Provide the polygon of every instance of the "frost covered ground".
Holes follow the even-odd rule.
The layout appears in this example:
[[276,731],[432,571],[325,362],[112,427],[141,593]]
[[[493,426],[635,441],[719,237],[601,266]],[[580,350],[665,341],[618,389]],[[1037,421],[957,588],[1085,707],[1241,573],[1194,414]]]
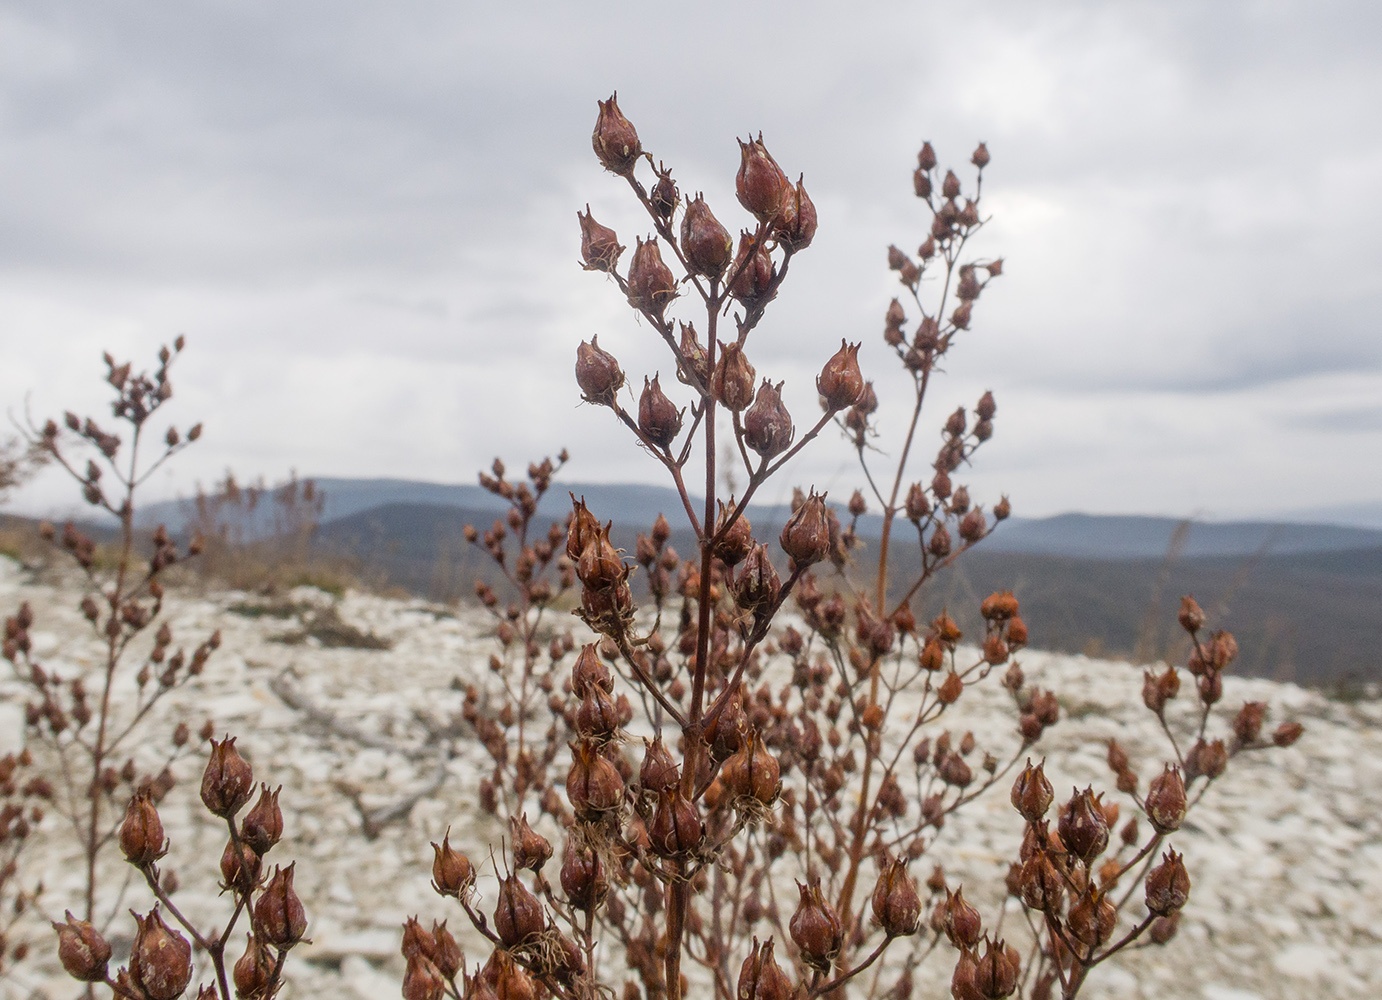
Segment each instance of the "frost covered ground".
[[[437,761],[419,742],[418,717],[443,719],[461,706],[451,682],[484,672],[489,652],[481,619],[463,611],[457,618],[424,604],[351,593],[336,606],[342,620],[394,642],[386,651],[275,642],[295,622],[233,613],[247,595],[175,593],[170,601],[176,643],[191,647],[215,627],[224,639],[204,675],[160,705],[146,754],[155,759],[175,718],[213,719],[218,731],[235,733],[258,778],[281,784],[287,834],[273,855],[298,862],[296,885],[309,911],[311,944],[293,953],[285,997],[377,999],[399,995],[399,926],[408,914],[451,919],[452,930],[465,931],[464,920],[429,889],[431,848],[446,829],[477,858],[502,831],[474,807],[477,750],[449,762],[443,784],[372,840],[362,837],[360,811],[436,785]],[[1144,950],[1098,969],[1084,994],[1093,998],[1272,1000],[1310,996],[1361,998],[1382,995],[1382,704],[1339,704],[1293,686],[1230,677],[1225,684],[1225,714],[1246,700],[1267,700],[1277,721],[1288,714],[1307,724],[1307,734],[1291,749],[1236,760],[1229,779],[1210,791],[1172,843],[1186,855],[1194,886],[1180,934],[1167,948]],[[1029,678],[1061,696],[1064,719],[1040,744],[1058,793],[1074,784],[1111,785],[1104,759],[1104,742],[1115,735],[1142,765],[1144,781],[1163,754],[1162,737],[1140,702],[1141,672],[1126,664],[1030,652],[1020,657]],[[1001,793],[980,801],[948,823],[933,849],[991,922],[1002,905],[1002,876],[1021,829],[1017,817]],[[212,869],[224,843],[196,796],[201,760],[184,760],[176,787],[160,810],[173,846],[164,866],[178,872],[178,906],[209,924],[225,917]],[[35,606],[35,647],[45,666],[68,678],[95,665],[100,651],[76,608],[77,590],[33,580],[13,562],[0,557],[0,610],[9,615],[25,599]],[[78,992],[47,955],[50,938],[33,925],[36,955],[0,983],[0,998],[72,997]],[[61,836],[43,836],[26,862],[44,873],[43,909],[53,916],[76,901],[80,884]],[[966,694],[948,729],[1011,728],[1011,708],[994,683]],[[286,689],[358,727],[373,747],[328,732],[279,695]],[[122,865],[111,864],[102,912],[149,907],[143,885],[127,885]],[[22,715],[16,686],[0,673],[0,752],[18,745]],[[949,959],[933,960],[918,973],[918,998],[948,996]],[[129,924],[127,915],[111,925],[118,957]],[[309,590],[292,597],[322,607],[328,596]],[[461,937],[472,959],[484,957],[473,938]],[[60,832],[53,816],[44,831]]]

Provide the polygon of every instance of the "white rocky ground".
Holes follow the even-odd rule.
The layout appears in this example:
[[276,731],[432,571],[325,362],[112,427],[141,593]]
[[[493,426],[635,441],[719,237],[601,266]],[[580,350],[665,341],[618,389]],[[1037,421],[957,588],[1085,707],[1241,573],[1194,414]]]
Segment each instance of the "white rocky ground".
[[[344,620],[395,641],[387,652],[271,642],[293,623],[229,613],[244,594],[175,594],[171,602],[176,640],[190,646],[215,627],[225,639],[203,677],[161,704],[145,751],[151,760],[164,751],[172,719],[213,717],[219,730],[236,734],[258,777],[282,784],[287,834],[274,854],[297,861],[297,887],[310,913],[312,942],[293,954],[285,998],[397,997],[402,965],[397,950],[400,923],[411,913],[465,922],[429,889],[430,846],[447,829],[476,855],[502,832],[474,808],[474,755],[454,760],[446,782],[372,842],[360,836],[360,815],[344,789],[356,789],[367,807],[431,785],[435,762],[325,734],[280,698],[270,684],[284,673],[300,693],[387,742],[406,743],[418,713],[443,718],[461,704],[449,682],[483,671],[489,653],[478,618],[441,616],[425,605],[351,593],[339,605]],[[1295,686],[1229,678],[1224,703],[1226,714],[1245,700],[1267,700],[1276,719],[1292,716],[1307,724],[1306,736],[1291,749],[1247,756],[1195,809],[1192,823],[1172,840],[1185,855],[1195,884],[1179,937],[1164,949],[1148,949],[1097,969],[1085,994],[1090,997],[1261,1000],[1319,995],[1333,998],[1382,996],[1382,704],[1337,704]],[[1108,786],[1103,742],[1116,735],[1143,763],[1144,780],[1162,755],[1161,737],[1140,703],[1141,672],[1121,663],[1028,652],[1021,660],[1030,678],[1060,694],[1065,718],[1040,746],[1058,789],[1089,782]],[[991,795],[946,825],[935,853],[993,920],[1001,904],[1001,875],[1021,829],[1005,795]],[[185,911],[211,923],[224,913],[211,878],[223,841],[202,810],[195,791],[202,761],[192,757],[179,764],[180,783],[160,809],[173,845],[165,866],[177,870],[182,887],[174,897]],[[45,665],[67,678],[95,665],[99,651],[77,611],[75,589],[32,581],[16,564],[0,557],[0,610],[9,615],[26,598],[36,608],[35,643]],[[44,909],[54,916],[76,900],[80,882],[54,816],[25,863],[43,871]],[[33,926],[36,956],[0,982],[0,999],[75,996],[73,985],[47,956],[49,937]],[[1010,729],[1011,711],[996,684],[966,695],[951,729]],[[20,740],[16,686],[0,674],[0,753]],[[112,864],[105,913],[151,903],[142,885],[123,886],[123,866]],[[948,961],[932,962],[918,976],[918,998],[947,996]],[[296,599],[330,602],[322,593],[302,592]],[[113,937],[130,925],[125,916],[113,923]]]

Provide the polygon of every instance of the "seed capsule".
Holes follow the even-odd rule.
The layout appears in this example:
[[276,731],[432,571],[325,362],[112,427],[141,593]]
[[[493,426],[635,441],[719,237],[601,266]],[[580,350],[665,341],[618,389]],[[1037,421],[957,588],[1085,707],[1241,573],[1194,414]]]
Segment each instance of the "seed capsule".
[[175,1000],[186,988],[192,975],[191,945],[181,934],[168,928],[164,923],[156,908],[142,917],[134,913],[138,926],[130,957],[128,971],[130,980],[150,1000]]
[[619,258],[625,247],[619,244],[615,231],[594,221],[588,203],[585,214],[578,213],[578,219],[581,229],[581,253],[584,267],[588,270],[596,270],[608,273],[614,271]]
[[539,901],[522,883],[516,874],[501,879],[496,909],[494,915],[496,932],[505,947],[512,948],[540,934],[546,925],[545,915]]
[[545,838],[533,831],[525,814],[510,818],[513,861],[516,870],[527,869],[537,872],[551,858],[553,851],[551,843]]
[[233,816],[253,795],[253,777],[251,768],[235,750],[235,737],[228,737],[220,743],[211,740],[211,753],[202,779],[201,798],[208,810],[215,815],[225,818]]
[[653,792],[660,792],[673,786],[679,779],[679,772],[674,760],[659,736],[649,744],[645,739],[645,756],[640,769],[639,780],[643,789]]
[[585,401],[599,405],[613,405],[618,391],[624,384],[625,376],[616,359],[612,355],[598,347],[598,337],[593,335],[589,344],[582,341],[578,347],[577,359],[575,369],[576,379]]
[[104,982],[107,977],[108,963],[112,953],[111,947],[90,922],[75,919],[68,910],[65,914],[65,924],[51,924],[58,935],[58,956],[65,970],[75,979],[85,982]]
[[1167,764],[1164,773],[1151,781],[1144,803],[1145,810],[1153,826],[1159,833],[1166,834],[1179,828],[1186,812],[1187,804],[1185,787],[1179,768]]
[[435,891],[444,896],[460,897],[474,882],[475,876],[472,864],[464,854],[449,847],[449,828],[440,846],[433,842],[434,858],[432,871],[433,877],[432,885]]
[[982,1000],[1000,1000],[1009,996],[1016,990],[1020,965],[1018,953],[1001,940],[997,942],[987,941],[984,955],[975,963],[974,986]]
[[1109,828],[1099,801],[1102,796],[1094,796],[1091,787],[1082,792],[1076,790],[1061,814],[1058,823],[1058,830],[1062,843],[1075,855],[1088,864],[1105,850],[1109,838]]
[[583,741],[571,745],[573,752],[573,762],[568,772],[566,787],[567,796],[578,818],[585,820],[594,819],[616,808],[622,799],[624,785],[617,769],[590,743]]
[[1159,916],[1167,916],[1181,909],[1187,901],[1191,885],[1188,873],[1183,863],[1183,857],[1172,850],[1163,855],[1163,861],[1149,873],[1145,884],[1146,904],[1149,911]]
[[646,241],[636,237],[636,244],[627,279],[629,305],[660,319],[666,307],[676,295],[676,281],[670,269],[662,260],[659,245],[656,238],[651,238]]
[[1012,804],[1028,822],[1034,822],[1043,818],[1053,800],[1053,787],[1044,774],[1044,760],[1033,768],[1029,759],[1026,765],[1014,783],[1011,794]]
[[700,193],[688,204],[681,224],[681,239],[683,254],[694,273],[713,279],[721,278],[729,264],[733,250],[733,243],[729,232],[720,224],[706,204]]
[[304,908],[293,888],[295,861],[285,869],[276,866],[275,873],[255,904],[255,916],[267,943],[281,949],[290,948],[303,939],[306,930],[307,920]]
[[561,885],[571,905],[580,910],[587,911],[596,906],[604,899],[608,888],[603,865],[597,852],[590,848],[577,846],[573,838],[569,838],[560,874]]
[[695,804],[686,798],[678,785],[659,793],[658,804],[648,831],[651,846],[654,852],[665,857],[675,857],[685,855],[698,847],[703,837],[703,827]]
[[243,1000],[259,1000],[268,996],[273,977],[274,959],[253,935],[248,934],[246,948],[239,960],[234,964],[232,975],[237,997]]
[[130,800],[124,820],[119,831],[119,841],[121,850],[128,862],[140,868],[162,858],[167,851],[167,843],[160,818],[149,791],[144,790],[139,792]]
[[666,448],[674,441],[682,426],[682,414],[664,393],[655,374],[650,382],[645,376],[645,386],[639,400],[639,430],[657,447]]
[[823,496],[812,493],[790,517],[782,530],[779,541],[783,549],[798,567],[805,567],[825,559],[831,552],[830,528]]
[[740,204],[761,222],[769,222],[778,215],[783,200],[791,189],[791,184],[786,175],[767,151],[760,132],[758,138],[746,143],[740,140],[741,164],[736,177],[736,194]]
[[822,893],[819,880],[817,876],[805,884],[798,882],[799,904],[790,922],[790,934],[808,965],[821,972],[828,972],[843,943],[843,930],[839,918]]
[[774,941],[770,938],[761,945],[755,936],[751,952],[742,965],[737,983],[737,1000],[789,1000],[793,995],[793,989],[785,973],[777,963],[773,955]]
[[816,385],[825,409],[829,412],[835,412],[855,405],[864,391],[864,381],[858,364],[857,355],[860,345],[850,345],[842,339],[842,347],[826,364],[817,378]]
[[281,785],[270,794],[267,784],[262,784],[260,797],[256,804],[245,816],[240,833],[241,839],[253,849],[255,853],[262,856],[278,843],[283,833],[283,817],[277,800],[283,787]]
[[873,914],[876,920],[889,936],[907,936],[917,932],[920,921],[921,904],[915,885],[906,870],[905,862],[899,858],[885,863],[879,875],[872,897]]
[[794,436],[793,422],[781,399],[780,392],[784,383],[780,382],[775,386],[765,378],[758,390],[756,398],[744,415],[744,438],[749,447],[765,459],[772,459],[787,449],[790,445]]
[[793,252],[797,252],[809,246],[813,239],[818,225],[817,213],[814,204],[804,189],[803,177],[799,177],[797,184],[785,191],[780,209],[772,224],[773,234],[779,243]]
[[598,101],[599,112],[592,136],[593,148],[602,165],[609,171],[622,175],[630,173],[642,152],[641,144],[635,129],[617,106],[617,92],[607,101]]
[[716,363],[711,389],[716,399],[731,410],[742,411],[753,401],[754,391],[755,370],[748,361],[742,349],[737,343],[722,344],[722,352]]

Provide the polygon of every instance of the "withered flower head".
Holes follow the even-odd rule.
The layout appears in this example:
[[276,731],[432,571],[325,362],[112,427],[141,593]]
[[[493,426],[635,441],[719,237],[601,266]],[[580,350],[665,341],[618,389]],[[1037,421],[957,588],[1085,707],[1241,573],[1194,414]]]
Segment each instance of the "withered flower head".
[[552,843],[531,829],[525,813],[510,818],[513,861],[515,869],[529,869],[537,873],[551,857],[553,852]]
[[618,770],[589,742],[583,740],[571,745],[573,760],[567,776],[566,795],[579,819],[593,819],[616,808],[622,799],[624,784]]
[[805,567],[822,560],[830,554],[830,526],[824,501],[825,494],[818,495],[813,490],[803,504],[793,513],[784,526],[779,539],[781,546],[798,567]]
[[680,201],[680,193],[671,175],[671,170],[660,163],[657,173],[658,179],[649,193],[649,201],[657,216],[664,224],[670,221]]
[[758,390],[756,398],[744,415],[744,438],[750,448],[766,459],[772,459],[787,449],[790,445],[794,436],[794,428],[791,417],[781,399],[780,392],[784,383],[780,382],[775,386],[765,378]]
[[1029,823],[1042,819],[1053,800],[1053,787],[1044,774],[1044,760],[1033,767],[1029,758],[1026,765],[1014,783],[1011,794],[1012,804]]
[[692,270],[697,274],[713,279],[721,278],[729,264],[733,250],[733,242],[730,233],[717,220],[707,205],[702,194],[698,194],[688,205],[681,224],[681,241],[683,253]]
[[658,793],[658,802],[648,834],[651,846],[655,853],[665,857],[675,857],[684,855],[698,848],[704,834],[703,828],[696,805],[683,794],[679,786],[675,785]]
[[686,384],[708,389],[710,381],[710,372],[705,347],[700,343],[693,324],[680,323],[681,336],[679,348],[681,355],[690,371],[678,370],[678,379]]
[[661,317],[666,307],[676,295],[676,281],[669,267],[662,260],[657,237],[650,237],[647,241],[637,238],[633,259],[629,268],[627,283],[629,304],[655,317]]
[[58,934],[58,956],[64,968],[71,977],[84,982],[104,982],[107,977],[108,963],[112,953],[111,947],[90,922],[75,919],[71,912],[66,911],[64,924],[52,923],[53,928]]
[[235,963],[232,972],[232,976],[237,997],[243,1000],[260,1000],[267,997],[273,980],[274,959],[252,934],[247,934],[247,946],[241,957]]
[[742,964],[737,983],[737,1000],[789,1000],[793,995],[793,989],[788,978],[774,958],[774,942],[771,937],[761,945],[755,936],[752,951]]
[[1014,948],[1007,947],[1004,941],[986,941],[985,954],[975,962],[974,985],[983,1000],[1002,1000],[1016,991],[1020,966],[1018,954]]
[[767,554],[766,546],[755,544],[733,584],[733,592],[737,605],[747,611],[756,613],[765,612],[775,606],[781,587],[780,579]]
[[790,934],[808,965],[821,972],[828,972],[843,943],[843,929],[839,917],[822,893],[819,877],[813,877],[805,884],[798,882],[799,904],[790,921]]
[[607,666],[600,658],[597,644],[591,643],[583,646],[572,667],[572,690],[575,697],[583,699],[593,688],[609,695],[613,688],[613,678]]
[[174,1000],[186,989],[192,974],[191,945],[181,934],[166,927],[156,908],[144,916],[134,914],[138,927],[130,957],[128,970],[130,980],[150,1000]]
[[211,739],[211,751],[201,784],[201,798],[207,809],[214,815],[224,818],[232,817],[250,798],[253,792],[253,777],[250,765],[235,751],[235,737],[228,737],[219,743]]
[[1179,768],[1167,764],[1164,773],[1151,781],[1144,803],[1145,810],[1153,826],[1159,833],[1166,834],[1179,828],[1186,812],[1187,804],[1185,787]]
[[1113,903],[1104,892],[1091,884],[1079,898],[1071,904],[1067,914],[1067,925],[1070,932],[1081,943],[1093,947],[1109,939],[1117,923],[1117,911]]
[[716,399],[733,411],[743,411],[753,401],[754,391],[755,370],[748,361],[741,347],[735,341],[722,345],[721,355],[717,358],[713,376],[711,390]]
[[1183,863],[1183,857],[1170,850],[1163,857],[1163,861],[1149,873],[1145,884],[1146,904],[1149,911],[1159,916],[1165,916],[1179,910],[1187,901],[1191,886],[1189,875]]
[[274,874],[256,902],[255,907],[255,916],[266,943],[281,949],[290,948],[302,940],[306,930],[307,920],[304,908],[293,887],[295,861],[286,868],[276,866]]
[[777,798],[781,790],[780,763],[767,748],[759,731],[754,729],[741,740],[739,747],[724,764],[721,771],[721,780],[736,798],[752,798],[764,805],[771,805]]
[[600,531],[596,539],[586,546],[577,563],[576,574],[588,588],[603,589],[622,583],[628,575],[628,570],[620,555],[620,551],[613,546],[609,539],[610,525],[605,525]]
[[[735,517],[737,509],[732,496],[728,505],[721,501],[717,501],[719,512],[715,527],[715,536],[719,536],[719,541],[714,543],[713,554],[728,566],[733,567],[743,560],[753,548],[754,544],[751,525],[746,515],[741,512]],[[727,531],[723,530],[730,519],[734,519]]]
[[814,204],[804,188],[804,177],[800,177],[794,188],[788,188],[783,197],[779,211],[772,224],[773,235],[781,245],[794,252],[804,249],[812,243],[818,224],[818,218]]
[[472,864],[464,854],[449,846],[449,828],[440,846],[433,842],[434,858],[432,870],[433,878],[432,884],[435,891],[444,896],[460,897],[474,882],[475,874]]
[[1207,617],[1192,595],[1184,595],[1182,599],[1178,614],[1178,620],[1183,629],[1192,635],[1203,627]]
[[579,559],[587,546],[598,539],[601,527],[597,518],[589,512],[583,497],[579,500],[569,493],[573,506],[573,512],[567,532],[566,553],[568,558],[574,561]]
[[772,289],[772,283],[776,275],[776,269],[766,245],[756,241],[756,234],[744,230],[741,234],[738,249],[731,270],[733,277],[728,289],[731,295],[747,306],[770,300],[765,298]]
[[256,854],[263,855],[279,842],[284,828],[283,817],[278,802],[281,786],[270,792],[267,784],[262,784],[260,797],[256,804],[246,815],[243,821],[240,833],[241,839],[253,849]]
[[678,767],[659,736],[650,743],[645,740],[645,756],[640,769],[639,778],[641,786],[647,791],[658,792],[668,789],[679,781]]
[[615,268],[619,258],[625,247],[619,244],[615,231],[595,221],[587,203],[585,215],[578,212],[578,219],[581,229],[581,255],[585,269],[612,272]]
[[515,874],[501,879],[494,919],[495,931],[506,948],[512,948],[540,934],[546,925],[545,913],[537,899],[523,884]]
[[817,378],[816,385],[825,409],[829,412],[834,412],[854,406],[864,391],[864,382],[857,358],[860,344],[850,345],[843,339],[841,348],[826,364]]
[[560,878],[561,885],[568,899],[575,908],[586,911],[599,904],[605,897],[608,888],[608,884],[598,852],[588,847],[579,846],[573,838],[568,838]]
[[[433,962],[421,955],[416,955],[408,960],[402,984],[402,995],[405,1000],[443,1000],[446,994],[446,981]],[[478,998],[480,994],[477,989],[474,995]]]
[[625,376],[616,359],[612,355],[598,347],[598,337],[596,334],[587,345],[583,340],[578,347],[577,358],[575,369],[576,379],[585,401],[599,405],[613,405],[618,391],[624,384]]
[[235,842],[228,839],[220,861],[223,887],[243,893],[249,893],[258,885],[262,863],[260,856],[247,844],[241,841],[238,846],[238,853]]
[[151,790],[143,789],[130,799],[126,814],[119,831],[119,842],[122,853],[128,862],[141,868],[163,857],[167,850],[167,843],[160,818],[152,799]]
[[900,858],[884,862],[872,895],[873,914],[876,921],[890,937],[907,936],[917,932],[920,924],[921,903],[915,884],[907,872],[905,862]]
[[1064,880],[1047,851],[1041,848],[1035,848],[1022,864],[1019,877],[1020,894],[1025,906],[1043,912],[1058,912],[1064,896]]
[[645,375],[645,387],[640,397],[638,415],[639,430],[657,447],[666,448],[674,441],[682,426],[682,414],[661,389],[657,374],[650,382]]
[[1062,842],[1070,852],[1088,864],[1101,854],[1107,846],[1109,835],[1108,825],[1099,801],[1102,796],[1095,796],[1090,787],[1082,792],[1076,789],[1073,796],[1062,811],[1058,823],[1058,831]]
[[736,194],[740,204],[762,223],[771,222],[778,214],[783,200],[792,189],[791,182],[766,149],[760,132],[758,138],[746,143],[740,140],[741,164],[736,177]]
[[1235,719],[1233,725],[1234,733],[1241,744],[1252,744],[1259,738],[1265,718],[1267,705],[1262,702],[1248,702],[1243,705]]
[[599,101],[599,114],[592,135],[593,148],[602,165],[611,172],[622,175],[630,173],[642,152],[641,144],[634,127],[621,112],[617,105],[617,92],[607,101]]

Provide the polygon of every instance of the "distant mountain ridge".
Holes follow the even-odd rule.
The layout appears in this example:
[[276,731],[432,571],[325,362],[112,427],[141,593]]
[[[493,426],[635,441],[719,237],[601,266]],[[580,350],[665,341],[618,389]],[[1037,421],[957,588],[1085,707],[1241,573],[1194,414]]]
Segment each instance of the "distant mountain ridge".
[[[1053,555],[1095,559],[1157,558],[1165,555],[1182,520],[1167,517],[1068,513],[1042,518],[1010,518],[983,545],[985,551]],[[396,522],[401,508],[414,510],[428,521],[444,516],[445,509],[463,509],[471,519],[489,519],[507,510],[507,503],[475,484],[452,484],[394,479],[357,479],[324,477],[313,480],[326,496],[321,522],[325,526],[380,508],[393,507],[388,520]],[[1184,557],[1279,555],[1336,552],[1382,548],[1382,530],[1338,525],[1259,521],[1207,522],[1193,521],[1180,555]],[[542,501],[542,515],[559,519],[569,507],[568,492],[584,497],[596,515],[628,529],[646,530],[661,511],[677,526],[682,503],[674,489],[654,485],[569,483],[558,480]],[[749,513],[755,527],[765,530],[782,524],[790,512],[786,506],[750,504]],[[187,520],[188,502],[170,501],[146,508],[146,517],[177,524]],[[865,538],[878,538],[881,532],[881,516],[873,514],[860,518],[859,533]],[[699,513],[703,501],[693,496],[693,504]],[[847,498],[831,497],[841,507]],[[421,508],[442,508],[428,514]]]

